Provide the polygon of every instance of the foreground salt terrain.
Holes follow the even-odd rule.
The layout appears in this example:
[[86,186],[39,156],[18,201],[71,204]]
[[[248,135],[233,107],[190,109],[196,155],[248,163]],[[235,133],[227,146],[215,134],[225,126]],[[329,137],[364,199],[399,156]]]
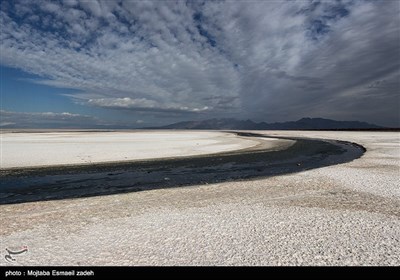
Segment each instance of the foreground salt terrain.
[[[400,265],[400,134],[396,132],[328,132],[264,131],[265,135],[338,139],[359,143],[368,149],[361,158],[348,163],[263,179],[148,191],[70,200],[48,201],[0,206],[0,240],[3,247],[28,246],[29,252],[19,257],[14,264],[21,265]],[[1,264],[11,264],[2,259]]]

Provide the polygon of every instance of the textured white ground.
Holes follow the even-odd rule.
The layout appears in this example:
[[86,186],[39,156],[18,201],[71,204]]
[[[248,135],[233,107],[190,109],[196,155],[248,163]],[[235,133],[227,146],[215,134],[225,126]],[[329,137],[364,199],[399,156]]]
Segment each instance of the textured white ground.
[[[0,168],[6,168],[40,166],[79,164],[88,164],[96,162],[106,162],[158,158],[207,154],[248,148],[257,145],[258,141],[241,138],[229,133],[197,131],[192,132],[178,131],[160,131],[148,132],[54,132],[32,133],[0,133],[1,145]],[[278,141],[268,140],[268,145],[272,149],[278,146]]]
[[[165,189],[82,199],[40,202],[0,206],[0,241],[2,248],[28,245],[28,253],[16,257],[16,265],[391,265],[400,266],[400,133],[350,132],[290,132],[274,131],[265,133],[269,135],[290,135],[339,139],[360,143],[368,149],[367,153],[361,158],[349,163],[292,174],[251,181],[240,181],[182,188]],[[0,264],[9,264],[2,257]]]

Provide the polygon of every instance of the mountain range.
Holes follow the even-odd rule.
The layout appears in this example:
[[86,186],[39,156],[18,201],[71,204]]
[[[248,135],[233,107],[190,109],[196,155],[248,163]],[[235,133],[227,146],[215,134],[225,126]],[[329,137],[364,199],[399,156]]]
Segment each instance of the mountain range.
[[239,120],[230,118],[216,119],[215,118],[201,121],[189,121],[181,122],[159,127],[154,127],[157,129],[208,129],[215,130],[219,129],[252,130],[334,130],[349,129],[347,130],[356,129],[382,129],[383,127],[364,122],[356,121],[339,121],[321,118],[303,118],[296,121],[280,122],[271,123],[261,122],[257,123],[250,120]]

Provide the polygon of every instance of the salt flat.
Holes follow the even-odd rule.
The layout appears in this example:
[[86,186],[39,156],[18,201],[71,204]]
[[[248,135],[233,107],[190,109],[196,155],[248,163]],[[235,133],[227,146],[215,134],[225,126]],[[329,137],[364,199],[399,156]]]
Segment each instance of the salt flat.
[[[3,247],[28,245],[29,253],[19,256],[15,264],[20,265],[393,265],[400,266],[400,134],[396,132],[328,132],[264,131],[266,135],[339,139],[359,143],[368,149],[361,158],[348,163],[263,179],[148,191],[68,200],[38,202],[0,206],[0,242]],[[1,263],[11,265],[2,258]]]
[[[243,149],[258,145],[259,141],[244,139],[229,133],[200,131],[192,132],[179,131],[126,132],[82,132],[76,131],[72,132],[13,133],[1,133],[1,168],[30,167],[57,165],[86,164],[94,163],[158,158],[199,155]],[[279,147],[279,141],[271,139],[266,144],[272,149]]]

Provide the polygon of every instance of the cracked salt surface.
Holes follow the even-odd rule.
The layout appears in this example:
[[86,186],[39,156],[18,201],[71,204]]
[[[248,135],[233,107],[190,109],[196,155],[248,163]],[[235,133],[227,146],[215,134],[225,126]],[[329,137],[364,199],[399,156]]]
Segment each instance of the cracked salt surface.
[[[159,190],[76,199],[4,205],[0,205],[0,243],[4,246],[29,246],[29,252],[16,261],[16,265],[393,265],[400,266],[400,194],[399,190],[400,134],[393,132],[327,132],[265,131],[266,135],[339,139],[358,143],[367,148],[367,152],[360,158],[348,163],[263,179]],[[0,265],[11,265],[1,258]]]

